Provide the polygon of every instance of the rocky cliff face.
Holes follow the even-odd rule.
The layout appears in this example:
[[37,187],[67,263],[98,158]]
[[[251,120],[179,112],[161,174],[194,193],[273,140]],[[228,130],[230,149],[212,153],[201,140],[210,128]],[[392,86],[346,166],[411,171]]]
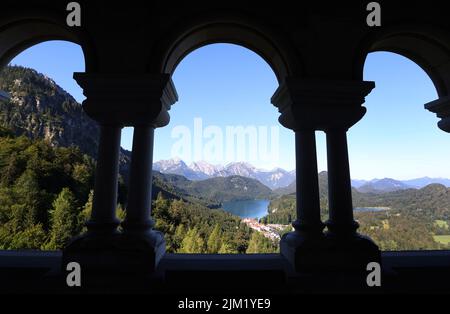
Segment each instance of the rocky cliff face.
[[[78,146],[82,152],[95,158],[97,153],[99,134],[99,128],[96,123],[85,114],[80,104],[68,93],[59,86],[50,78],[32,69],[16,66],[7,66],[0,73],[0,89],[9,93],[11,100],[0,103],[0,125],[11,130],[17,135],[24,135],[34,139],[43,138],[54,146]],[[122,149],[120,158],[121,164],[121,172],[126,179],[130,158],[130,152]]]
[[7,66],[0,74],[0,89],[9,93],[11,100],[0,105],[0,124],[12,130],[18,135],[25,135],[31,138],[42,138],[49,141],[53,146],[68,146],[75,145],[88,155],[95,156],[97,151],[99,130],[95,122],[84,113],[80,104],[76,102],[74,98],[60,87],[51,79],[31,69],[15,66]]

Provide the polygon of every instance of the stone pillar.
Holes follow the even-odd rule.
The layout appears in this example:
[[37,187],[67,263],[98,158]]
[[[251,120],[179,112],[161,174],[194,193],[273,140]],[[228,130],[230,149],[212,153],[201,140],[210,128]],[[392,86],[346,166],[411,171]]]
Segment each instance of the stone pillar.
[[328,230],[333,233],[354,233],[359,225],[353,220],[353,211],[351,189],[351,184],[346,134],[346,130],[341,129],[335,130],[326,130],[327,152],[328,178],[329,218],[327,225]]
[[[83,109],[90,117],[99,123],[101,132],[100,137],[92,216],[88,224],[88,232],[72,241],[65,249],[63,255],[63,268],[67,262],[76,261],[80,263],[84,270],[96,274],[103,273],[140,274],[152,272],[164,253],[165,242],[162,234],[152,230],[153,223],[150,218],[151,198],[151,178],[154,128],[166,125],[169,121],[168,109],[178,98],[170,76],[166,74],[157,75],[127,74],[99,74],[75,73],[74,77],[82,88],[87,99],[83,103]],[[135,130],[130,178],[129,201],[126,220],[123,224],[124,233],[117,232],[118,221],[115,214],[117,202],[117,185],[119,164],[120,134],[122,126],[134,126]]]
[[438,123],[438,127],[442,130],[446,132],[450,133],[450,96],[446,96],[438,99],[434,101],[428,103],[424,105],[425,109],[429,110],[431,112],[436,113],[437,117],[441,119]]
[[152,179],[153,150],[154,132],[154,127],[145,125],[143,126],[136,126],[134,129],[131,167],[130,171],[130,175],[128,199],[128,205],[126,209],[126,216],[125,220],[122,224],[124,231],[137,233],[141,232],[145,232],[153,227],[154,223],[150,217],[151,213]]
[[120,125],[101,125],[100,130],[100,136],[95,177],[94,196],[91,217],[87,224],[88,232],[115,233],[119,222],[116,217],[117,196],[118,186],[119,154],[120,149],[121,129]]
[[328,265],[329,269],[365,274],[367,264],[371,262],[381,262],[380,251],[370,238],[361,235],[356,232],[359,226],[353,217],[352,193],[346,131],[364,116],[367,108],[360,106],[365,102],[365,97],[374,87],[374,82],[347,81],[345,82],[330,82],[317,91],[324,105],[323,110],[323,123],[319,128],[326,132],[327,149],[329,218],[326,223],[327,229],[326,238],[329,260],[333,262]]
[[324,255],[324,239],[322,231],[324,227],[320,217],[320,206],[316,149],[315,126],[309,120],[307,115],[295,115],[296,110],[309,110],[301,101],[301,82],[289,77],[277,90],[272,98],[272,103],[279,108],[281,115],[279,119],[281,124],[295,132],[296,172],[296,219],[292,224],[295,231],[285,234],[280,241],[280,252],[294,267],[298,271],[320,268],[321,263],[326,259]]
[[122,225],[124,238],[127,244],[128,249],[139,256],[140,263],[133,265],[144,272],[152,270],[157,266],[165,251],[165,241],[162,233],[153,229],[154,223],[151,217],[152,195],[152,173],[153,157],[154,129],[168,124],[170,119],[168,112],[172,104],[176,102],[178,98],[173,82],[168,75],[147,77],[147,86],[144,92],[148,106],[158,108],[158,111],[143,113],[137,110],[135,116],[130,120],[129,125],[134,127],[131,167],[130,172],[128,200],[126,211],[126,217]]
[[296,172],[296,195],[297,203],[296,210],[297,218],[292,224],[296,231],[302,233],[306,236],[317,236],[321,234],[324,227],[320,217],[320,205],[317,164],[316,143],[315,134],[314,130],[299,130],[295,132]]
[[81,73],[75,73],[74,78],[83,89],[86,99],[83,103],[83,110],[100,125],[100,130],[93,203],[91,217],[87,224],[88,232],[72,240],[63,251],[62,268],[65,272],[65,265],[70,262],[79,262],[85,273],[110,272],[115,271],[117,259],[114,258],[120,235],[117,229],[119,222],[116,217],[119,158],[121,131],[123,123],[114,109],[123,104],[116,77],[108,75]]
[[[294,223],[295,232],[285,235],[280,242],[281,253],[295,266],[296,270],[313,269],[365,270],[367,263],[373,261],[379,262],[380,256],[378,248],[371,240],[356,233],[358,225],[353,219],[352,199],[346,135],[346,130],[362,118],[366,110],[361,106],[365,97],[374,87],[374,82],[308,80],[288,77],[280,86],[272,98],[272,102],[278,107],[281,114],[279,120],[282,125],[296,131],[297,201],[297,219]],[[314,134],[315,130],[326,131],[327,137],[328,174],[330,218],[327,222],[328,232],[323,236],[322,231],[323,227],[320,217],[317,169]]]
[[153,145],[154,127],[149,125],[138,125],[134,129],[132,155],[129,184],[128,201],[126,212],[126,217],[122,224],[124,236],[130,250],[134,250],[139,255],[140,265],[135,265],[133,268],[140,267],[143,272],[155,269],[165,252],[165,242],[163,234],[159,231],[153,230],[154,222],[151,218],[152,192],[152,173]]

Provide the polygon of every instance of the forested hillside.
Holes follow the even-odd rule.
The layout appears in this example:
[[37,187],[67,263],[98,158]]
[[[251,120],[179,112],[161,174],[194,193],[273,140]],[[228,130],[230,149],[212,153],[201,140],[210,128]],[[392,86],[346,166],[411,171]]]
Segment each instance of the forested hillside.
[[177,189],[180,193],[200,197],[206,202],[216,204],[228,201],[242,200],[265,199],[274,196],[273,191],[258,181],[254,179],[238,176],[219,177],[196,181],[189,180],[182,176],[173,174],[160,174],[158,176],[161,180]]
[[53,147],[43,140],[31,140],[24,136],[16,137],[9,131],[2,129],[0,141],[0,249],[40,248],[47,249],[58,249],[72,236],[80,232],[84,223],[83,206],[88,202],[90,190],[93,184],[94,161],[86,155],[82,154],[78,148],[57,148]]
[[[440,184],[431,184],[421,189],[407,189],[384,193],[362,193],[353,188],[352,190],[353,204],[355,208],[389,208],[389,210],[362,212],[355,211],[355,218],[360,224],[359,232],[368,235],[378,243],[383,250],[441,249],[448,248],[446,238],[450,233],[449,227],[450,223],[450,189]],[[295,211],[296,201],[295,194],[288,194],[279,197],[271,201],[268,215],[261,220],[267,223],[273,223],[288,224],[295,220],[296,215]],[[328,217],[327,186],[326,173],[321,173],[319,181],[322,219],[325,221]]]
[[[44,140],[33,140],[24,136],[16,137],[13,132],[2,128],[0,132],[0,249],[38,249],[55,250],[62,249],[72,237],[81,233],[92,209],[92,192],[95,161],[75,147],[54,147]],[[156,221],[156,228],[165,233],[168,252],[197,253],[245,253],[250,246],[252,252],[274,252],[278,247],[268,239],[252,236],[253,232],[237,217],[221,210],[208,208],[194,197],[187,195],[186,200],[176,194],[176,189],[161,185],[157,174],[153,189],[158,196],[154,203],[153,214]],[[123,220],[126,214],[123,204],[118,203],[117,216]],[[125,196],[119,194],[119,200]]]

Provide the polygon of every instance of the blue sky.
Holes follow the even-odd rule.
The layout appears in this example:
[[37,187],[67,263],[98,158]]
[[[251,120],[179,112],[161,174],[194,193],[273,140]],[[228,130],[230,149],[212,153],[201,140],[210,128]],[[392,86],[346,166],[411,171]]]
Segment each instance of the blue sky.
[[[189,131],[191,138],[191,154],[178,150],[187,162],[198,159],[205,159],[214,163],[226,163],[232,161],[248,161],[258,167],[265,168],[281,167],[290,170],[294,168],[294,137],[292,131],[279,127],[277,110],[270,102],[270,98],[277,87],[277,80],[269,65],[255,53],[239,46],[227,44],[216,44],[200,48],[187,56],[178,66],[173,76],[180,100],[170,109],[171,121],[169,126],[156,130],[154,161],[174,157],[174,147],[187,137],[172,137],[177,130]],[[423,104],[438,98],[434,86],[423,70],[411,61],[401,56],[385,52],[369,54],[364,69],[364,79],[376,81],[376,87],[366,99],[367,115],[348,132],[350,165],[353,178],[364,179],[388,177],[406,179],[425,176],[436,177],[450,177],[450,167],[446,167],[450,152],[450,136],[436,127],[438,119],[423,108]],[[58,41],[51,41],[34,46],[21,53],[10,63],[31,67],[51,77],[80,102],[84,99],[81,89],[72,78],[73,72],[84,71],[84,60],[81,48],[75,44]],[[263,140],[264,130],[269,131],[274,127],[279,131],[278,156],[266,161],[258,153],[254,159],[247,152],[243,158],[226,156],[226,127],[246,127],[256,131],[258,143],[271,143]],[[317,137],[319,170],[326,170],[325,136],[318,131]],[[215,159],[205,153],[205,146],[215,147],[216,157],[221,155],[217,149],[220,137],[216,136],[221,132],[223,136],[222,159]],[[132,129],[125,129],[123,133],[122,146],[131,150]],[[203,134],[194,130],[195,118],[201,118]],[[209,138],[203,133],[211,131]],[[203,145],[196,146],[200,138]]]

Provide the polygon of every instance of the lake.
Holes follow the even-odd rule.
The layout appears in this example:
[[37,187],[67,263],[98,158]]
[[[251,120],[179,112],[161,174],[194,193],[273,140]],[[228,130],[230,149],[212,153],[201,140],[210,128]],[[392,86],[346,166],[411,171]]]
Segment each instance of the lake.
[[268,214],[268,208],[270,201],[268,200],[246,200],[242,201],[234,201],[224,202],[222,208],[226,211],[234,215],[238,216],[242,218],[252,218],[259,219]]
[[388,207],[361,207],[357,208],[354,208],[354,211],[363,212],[372,212],[385,211],[391,209]]

